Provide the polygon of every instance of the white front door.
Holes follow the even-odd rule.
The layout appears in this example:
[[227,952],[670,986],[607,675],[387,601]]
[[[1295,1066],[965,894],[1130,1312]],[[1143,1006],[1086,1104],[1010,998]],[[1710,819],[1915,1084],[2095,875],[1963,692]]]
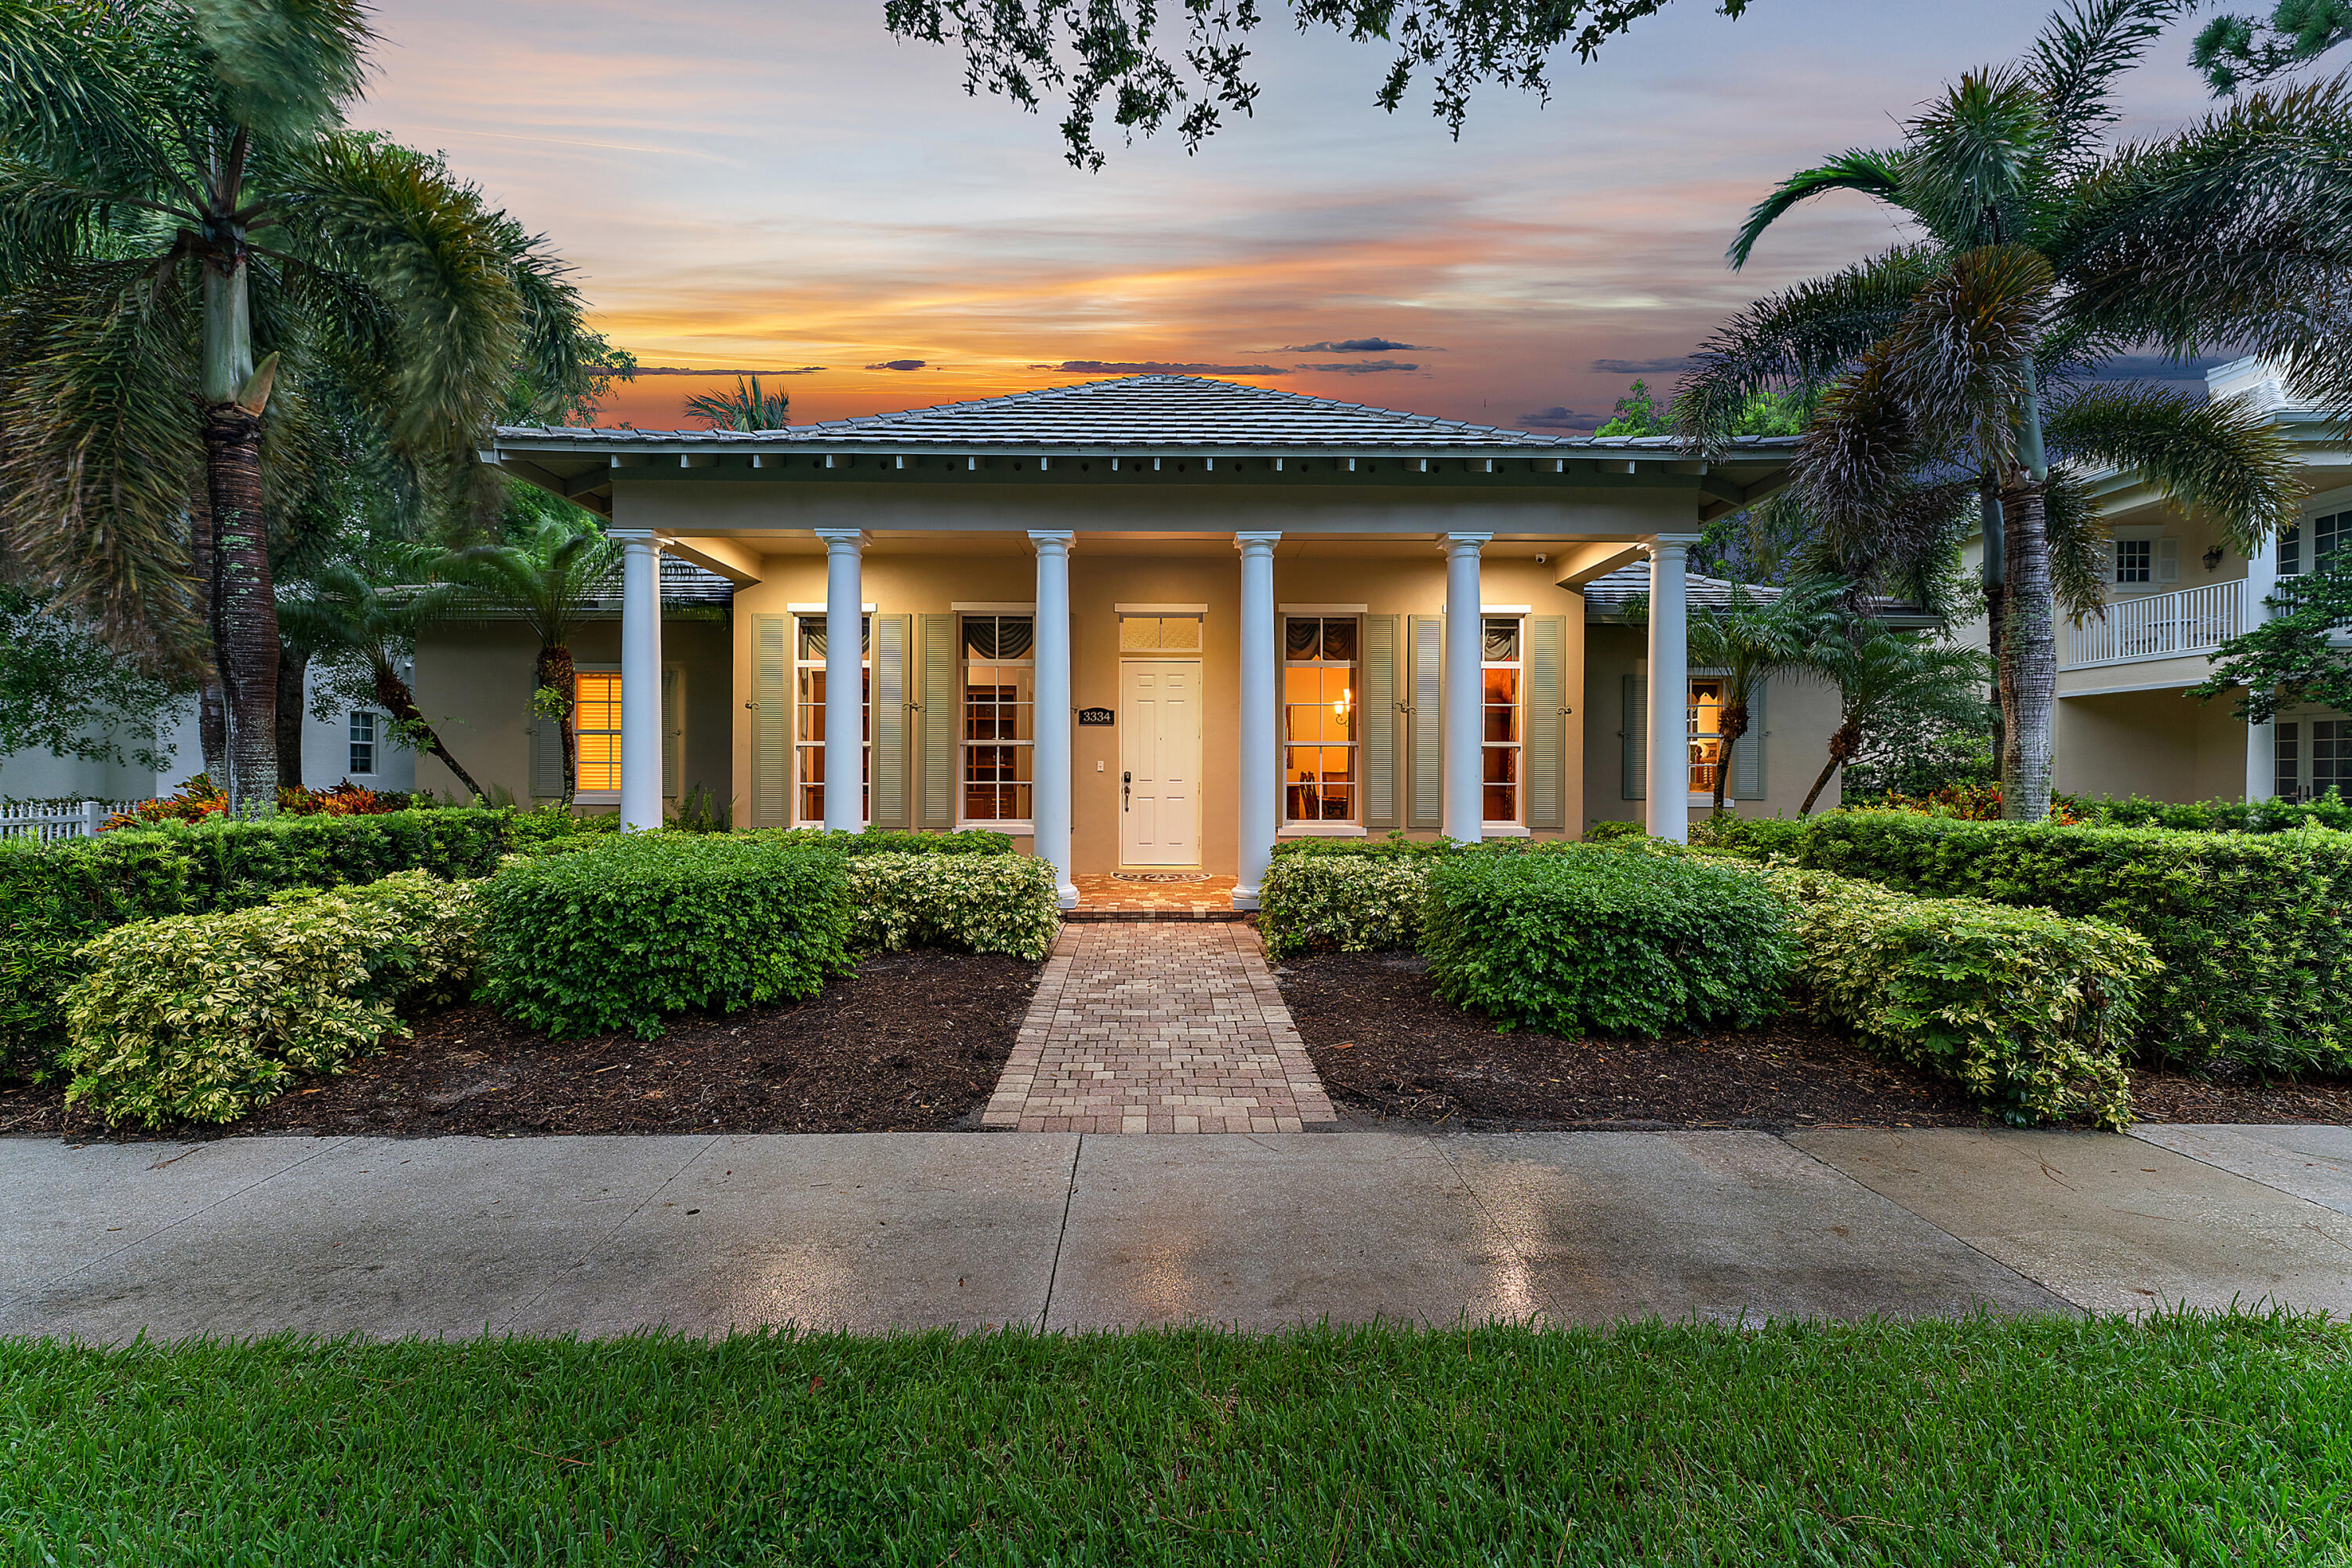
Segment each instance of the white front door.
[[1122,663],[1120,677],[1120,864],[1129,867],[1191,867],[1200,865],[1198,776],[1201,763],[1200,664],[1193,660],[1132,660]]

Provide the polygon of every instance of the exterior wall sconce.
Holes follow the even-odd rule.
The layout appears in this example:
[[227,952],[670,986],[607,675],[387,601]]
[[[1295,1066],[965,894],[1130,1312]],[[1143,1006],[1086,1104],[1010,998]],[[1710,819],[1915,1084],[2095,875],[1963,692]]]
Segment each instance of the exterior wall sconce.
[[2204,569],[2210,573],[2217,570],[2224,556],[2224,547],[2219,544],[2215,544],[2208,549],[2201,557]]

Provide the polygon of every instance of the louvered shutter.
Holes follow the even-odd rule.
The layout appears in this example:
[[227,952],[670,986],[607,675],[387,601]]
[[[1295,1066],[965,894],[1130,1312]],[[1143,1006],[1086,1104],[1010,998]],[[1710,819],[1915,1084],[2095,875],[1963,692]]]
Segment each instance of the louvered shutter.
[[1527,826],[1533,829],[1559,829],[1567,826],[1565,805],[1566,662],[1567,620],[1559,616],[1530,616],[1526,623],[1527,691],[1525,706]]
[[1393,829],[1402,825],[1398,798],[1397,743],[1400,715],[1397,709],[1397,657],[1398,618],[1393,616],[1367,616],[1362,622],[1362,689],[1360,709],[1364,784],[1364,826],[1373,830]]
[[1416,616],[1409,618],[1411,707],[1408,718],[1411,781],[1409,823],[1414,828],[1439,828],[1443,824],[1443,769],[1441,725],[1443,616]]
[[674,799],[680,795],[679,773],[681,768],[684,712],[682,672],[677,667],[670,666],[663,668],[660,693],[662,737],[662,792],[665,797]]
[[2170,538],[2162,538],[2156,542],[2156,568],[2154,575],[2158,582],[2173,583],[2179,580],[2179,540]]
[[909,655],[913,631],[909,616],[876,616],[872,625],[872,772],[869,798],[870,826],[902,830],[908,826]]
[[1747,731],[1733,749],[1731,798],[1742,800],[1763,800],[1767,795],[1765,763],[1767,736],[1769,682],[1759,682],[1749,702]]
[[559,800],[562,793],[561,723],[557,719],[534,715],[530,727],[530,792],[534,799]]
[[1622,798],[1630,801],[1646,799],[1646,696],[1643,676],[1629,673],[1622,678],[1622,723],[1621,728]]
[[958,616],[951,615],[927,615],[920,617],[920,709],[919,713],[920,827],[931,830],[952,830],[955,826],[955,802],[958,784]]
[[752,793],[754,826],[789,827],[791,694],[789,681],[789,618],[782,616],[758,616],[753,622],[755,648]]

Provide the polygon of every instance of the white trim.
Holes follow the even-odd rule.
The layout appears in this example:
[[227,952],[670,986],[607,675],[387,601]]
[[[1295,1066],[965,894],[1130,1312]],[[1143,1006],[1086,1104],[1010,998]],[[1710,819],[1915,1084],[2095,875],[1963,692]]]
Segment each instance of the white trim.
[[617,805],[619,800],[619,791],[594,791],[580,790],[575,792],[573,797],[575,804],[591,805]]
[[958,830],[967,829],[1002,833],[1010,836],[1034,836],[1034,822],[1029,820],[1007,821],[980,819],[959,821]]
[[[789,612],[795,615],[825,615],[829,607],[825,601],[813,602],[795,602],[788,604],[786,607]],[[862,605],[862,612],[868,615],[877,613],[877,604],[869,602]]]
[[1206,615],[1208,607],[1205,604],[1188,604],[1118,603],[1114,605],[1115,614],[1145,616],[1155,615],[1163,616]]
[[1533,613],[1531,605],[1510,605],[1481,604],[1481,614],[1488,616],[1528,616]]
[[1361,616],[1369,613],[1368,604],[1294,604],[1285,603],[1277,605],[1278,612],[1285,615],[1337,616]]
[[1481,838],[1532,838],[1532,830],[1521,824],[1487,822],[1481,825]]
[[1035,608],[1034,601],[1018,602],[975,602],[957,601],[950,604],[950,611],[958,613],[1007,615],[1034,615]]
[[1339,822],[1313,822],[1303,821],[1284,824],[1277,831],[1277,838],[1342,837],[1351,838],[1369,837],[1368,830],[1360,824]]

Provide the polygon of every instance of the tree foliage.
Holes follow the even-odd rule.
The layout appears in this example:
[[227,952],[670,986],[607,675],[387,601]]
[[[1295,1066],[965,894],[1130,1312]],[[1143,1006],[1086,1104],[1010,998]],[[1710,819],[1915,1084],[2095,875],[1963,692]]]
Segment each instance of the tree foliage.
[[0,754],[43,750],[58,757],[158,770],[169,765],[158,747],[158,733],[188,689],[157,676],[114,650],[91,632],[23,591],[0,584]]
[[2252,723],[2269,723],[2286,709],[2313,703],[2352,714],[2352,558],[2340,554],[2314,572],[2284,579],[2266,602],[2273,616],[2253,630],[2223,644],[2212,656],[2213,674],[2190,693],[2208,701],[2236,689],[2242,692],[2233,709],[2237,716]]
[[2213,16],[2199,33],[2192,47],[2190,63],[2204,75],[2216,96],[2231,95],[2246,85],[2258,84],[2304,66],[2352,37],[2352,5],[2344,0],[2280,0],[2267,19],[2239,14]]
[[[1152,135],[1172,120],[1189,152],[1215,132],[1227,112],[1249,115],[1260,90],[1249,67],[1249,36],[1268,20],[1256,0],[1181,0],[1166,31],[1158,0],[885,0],[887,26],[895,36],[961,48],[966,58],[965,91],[1004,97],[1034,113],[1050,98],[1061,99],[1066,156],[1076,167],[1099,170],[1106,157],[1098,138],[1107,121],[1127,139]],[[1589,62],[1607,39],[1661,9],[1667,0],[1287,0],[1289,16],[1300,33],[1328,32],[1356,43],[1384,45],[1394,50],[1373,101],[1392,113],[1421,76],[1429,83],[1433,112],[1458,137],[1474,90],[1489,83],[1514,87],[1549,99],[1550,59],[1563,47]],[[1717,0],[1718,13],[1737,18],[1748,0]]]
[[789,426],[789,395],[782,392],[764,394],[757,375],[747,378],[738,377],[736,386],[730,392],[696,395],[686,399],[685,411],[688,416],[703,419],[710,428],[748,432],[780,429]]

